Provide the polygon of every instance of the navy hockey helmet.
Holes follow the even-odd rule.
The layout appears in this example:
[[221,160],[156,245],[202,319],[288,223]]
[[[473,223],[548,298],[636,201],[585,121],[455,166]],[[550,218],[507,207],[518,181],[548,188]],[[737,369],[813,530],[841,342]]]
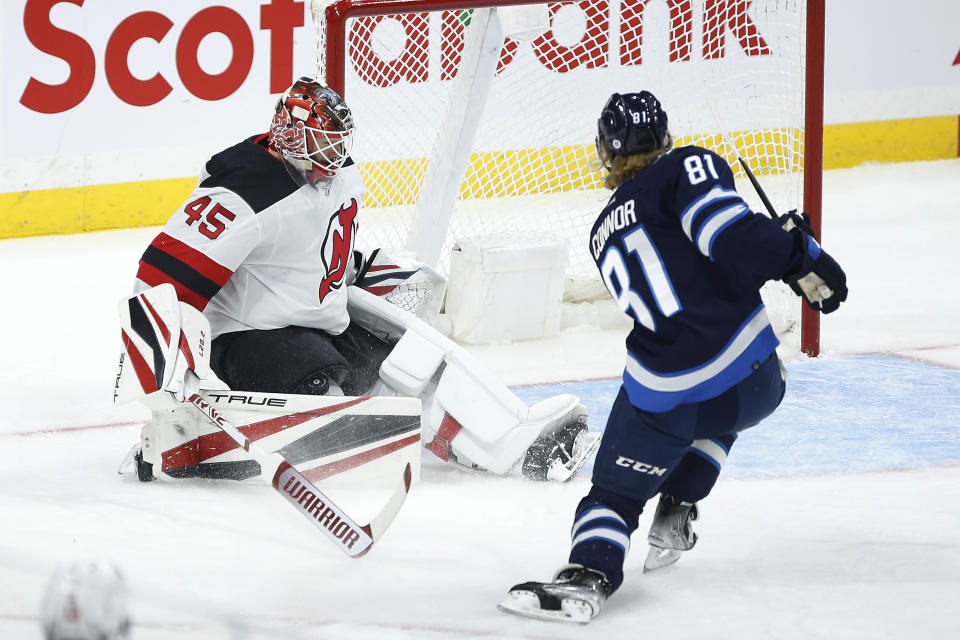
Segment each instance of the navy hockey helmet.
[[612,94],[603,108],[598,123],[598,129],[596,141],[598,155],[609,169],[609,158],[603,147],[613,156],[632,154],[667,148],[669,143],[668,120],[667,115],[654,95],[646,90],[638,93]]

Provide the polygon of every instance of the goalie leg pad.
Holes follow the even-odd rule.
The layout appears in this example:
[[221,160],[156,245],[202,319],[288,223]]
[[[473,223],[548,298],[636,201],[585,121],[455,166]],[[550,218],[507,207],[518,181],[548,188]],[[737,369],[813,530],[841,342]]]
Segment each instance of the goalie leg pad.
[[455,460],[466,466],[477,467],[503,474],[518,466],[536,440],[578,420],[586,412],[576,397],[568,395],[556,396],[529,407],[501,383],[481,364],[472,358],[460,347],[423,323],[415,322],[406,330],[380,368],[380,377],[387,387],[400,394],[422,398],[425,406],[424,430],[427,447],[444,460]]
[[[421,402],[411,398],[265,394],[226,390],[201,393],[205,401],[265,451],[282,451],[285,458],[313,480],[349,473],[354,477],[377,474],[387,468],[391,476],[409,462],[414,483],[419,479]],[[165,480],[195,477],[218,479],[245,480],[260,475],[260,464],[193,407],[184,403],[176,412],[156,412],[153,421],[142,428],[139,470],[150,470],[147,480],[155,478]]]
[[195,411],[188,405],[181,405],[174,411],[153,411],[152,421],[141,427],[140,458],[137,463],[140,480],[156,479],[167,480],[193,477],[197,476],[200,462],[199,449],[199,438],[202,429],[205,433],[213,432],[214,428],[202,423]]
[[444,349],[415,331],[407,331],[381,365],[379,374],[381,379],[390,387],[401,394],[413,397],[421,397],[435,374],[440,368],[445,356]]
[[434,396],[424,401],[430,406],[425,419],[431,429],[438,428],[448,415],[462,427],[450,441],[451,450],[458,462],[500,474],[519,471],[528,451],[541,436],[546,436],[576,422],[586,411],[575,396],[567,395],[554,396],[529,407],[505,387],[488,376],[486,370],[463,353],[449,353]]
[[[420,397],[424,404],[423,436],[427,447],[443,459],[501,474],[513,472],[519,473],[526,454],[537,439],[576,423],[586,413],[576,396],[558,395],[529,407],[517,397],[484,366],[473,358],[461,347],[418,318],[365,291],[350,287],[350,314],[353,319],[375,333],[397,343],[380,367],[380,379],[386,387],[396,393]],[[590,446],[579,448],[584,457],[592,453],[595,440]],[[578,469],[582,461],[574,461],[572,468]]]

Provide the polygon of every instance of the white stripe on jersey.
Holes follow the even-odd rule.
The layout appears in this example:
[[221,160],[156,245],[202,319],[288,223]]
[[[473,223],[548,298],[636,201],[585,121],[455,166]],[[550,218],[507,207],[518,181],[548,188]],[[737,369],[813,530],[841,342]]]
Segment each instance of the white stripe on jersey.
[[699,367],[680,374],[658,374],[647,369],[628,352],[626,363],[626,372],[644,387],[653,391],[664,392],[674,392],[685,391],[713,378],[736,360],[753,342],[756,337],[771,324],[762,305],[758,311],[741,329],[724,350],[709,362]]
[[712,214],[704,223],[701,227],[697,236],[697,246],[701,253],[707,257],[712,259],[712,254],[711,249],[715,236],[727,226],[750,211],[746,204],[741,201],[724,208]]
[[692,231],[692,227],[695,217],[708,205],[719,200],[734,198],[742,203],[743,201],[735,190],[725,189],[719,186],[715,186],[708,192],[696,200],[687,207],[681,215],[681,226],[686,236],[693,242]]

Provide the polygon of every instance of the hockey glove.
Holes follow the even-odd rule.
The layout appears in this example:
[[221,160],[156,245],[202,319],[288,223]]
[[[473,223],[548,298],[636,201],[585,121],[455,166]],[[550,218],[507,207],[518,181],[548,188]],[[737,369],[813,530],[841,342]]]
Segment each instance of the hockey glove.
[[802,232],[816,239],[815,235],[810,224],[810,216],[805,212],[798,213],[795,209],[776,217],[776,220],[785,231],[791,232],[795,229],[799,229]]
[[377,248],[372,251],[368,257],[365,257],[363,253],[356,250],[353,253],[354,263],[356,274],[353,282],[358,286],[362,286],[362,282],[379,254],[381,248]]
[[810,307],[823,313],[831,313],[837,309],[847,296],[846,276],[837,262],[819,246],[811,230],[807,213],[799,214],[792,211],[779,217],[782,227],[793,235],[799,254],[796,267],[792,269],[783,277],[783,281],[798,295],[804,298]]

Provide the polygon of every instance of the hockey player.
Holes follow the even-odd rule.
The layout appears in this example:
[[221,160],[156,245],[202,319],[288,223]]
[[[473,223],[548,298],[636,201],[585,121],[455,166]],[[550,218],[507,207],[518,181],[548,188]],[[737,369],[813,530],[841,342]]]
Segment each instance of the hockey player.
[[514,586],[499,608],[520,615],[584,623],[599,614],[603,601],[623,583],[623,562],[645,503],[659,493],[660,497],[648,536],[650,548],[643,571],[669,565],[698,541],[690,523],[698,517],[698,502],[709,494],[739,431],[757,425],[780,405],[786,387],[775,349],[778,344],[758,292],[766,280],[782,279],[814,309],[828,314],[847,297],[846,277],[836,262],[820,248],[803,216],[791,212],[777,220],[752,212],[735,190],[732,170],[718,154],[693,145],[673,150],[666,114],[650,92],[611,95],[598,120],[597,151],[607,173],[605,185],[614,192],[590,231],[589,247],[609,292],[635,323],[626,341],[627,361],[621,388],[611,410],[595,463],[591,489],[576,507],[569,561],[548,583],[528,582]]
[[[423,399],[423,435],[428,449],[446,461],[499,473],[521,472],[530,478],[563,480],[574,474],[592,449],[582,405],[573,396],[559,396],[529,408],[458,347],[417,318],[352,285],[361,284],[376,255],[364,256],[354,249],[364,185],[350,155],[354,124],[350,109],[337,93],[312,78],[301,78],[278,99],[268,134],[252,136],[208,159],[197,186],[142,255],[137,273],[136,292],[171,283],[180,301],[202,311],[211,326],[210,366],[216,377],[203,382],[207,387],[257,392],[316,395],[414,395]],[[186,406],[175,411],[156,411],[132,454],[141,480],[184,476],[249,477],[249,470],[237,475],[224,465],[204,464],[204,455],[196,444],[204,428]]]

